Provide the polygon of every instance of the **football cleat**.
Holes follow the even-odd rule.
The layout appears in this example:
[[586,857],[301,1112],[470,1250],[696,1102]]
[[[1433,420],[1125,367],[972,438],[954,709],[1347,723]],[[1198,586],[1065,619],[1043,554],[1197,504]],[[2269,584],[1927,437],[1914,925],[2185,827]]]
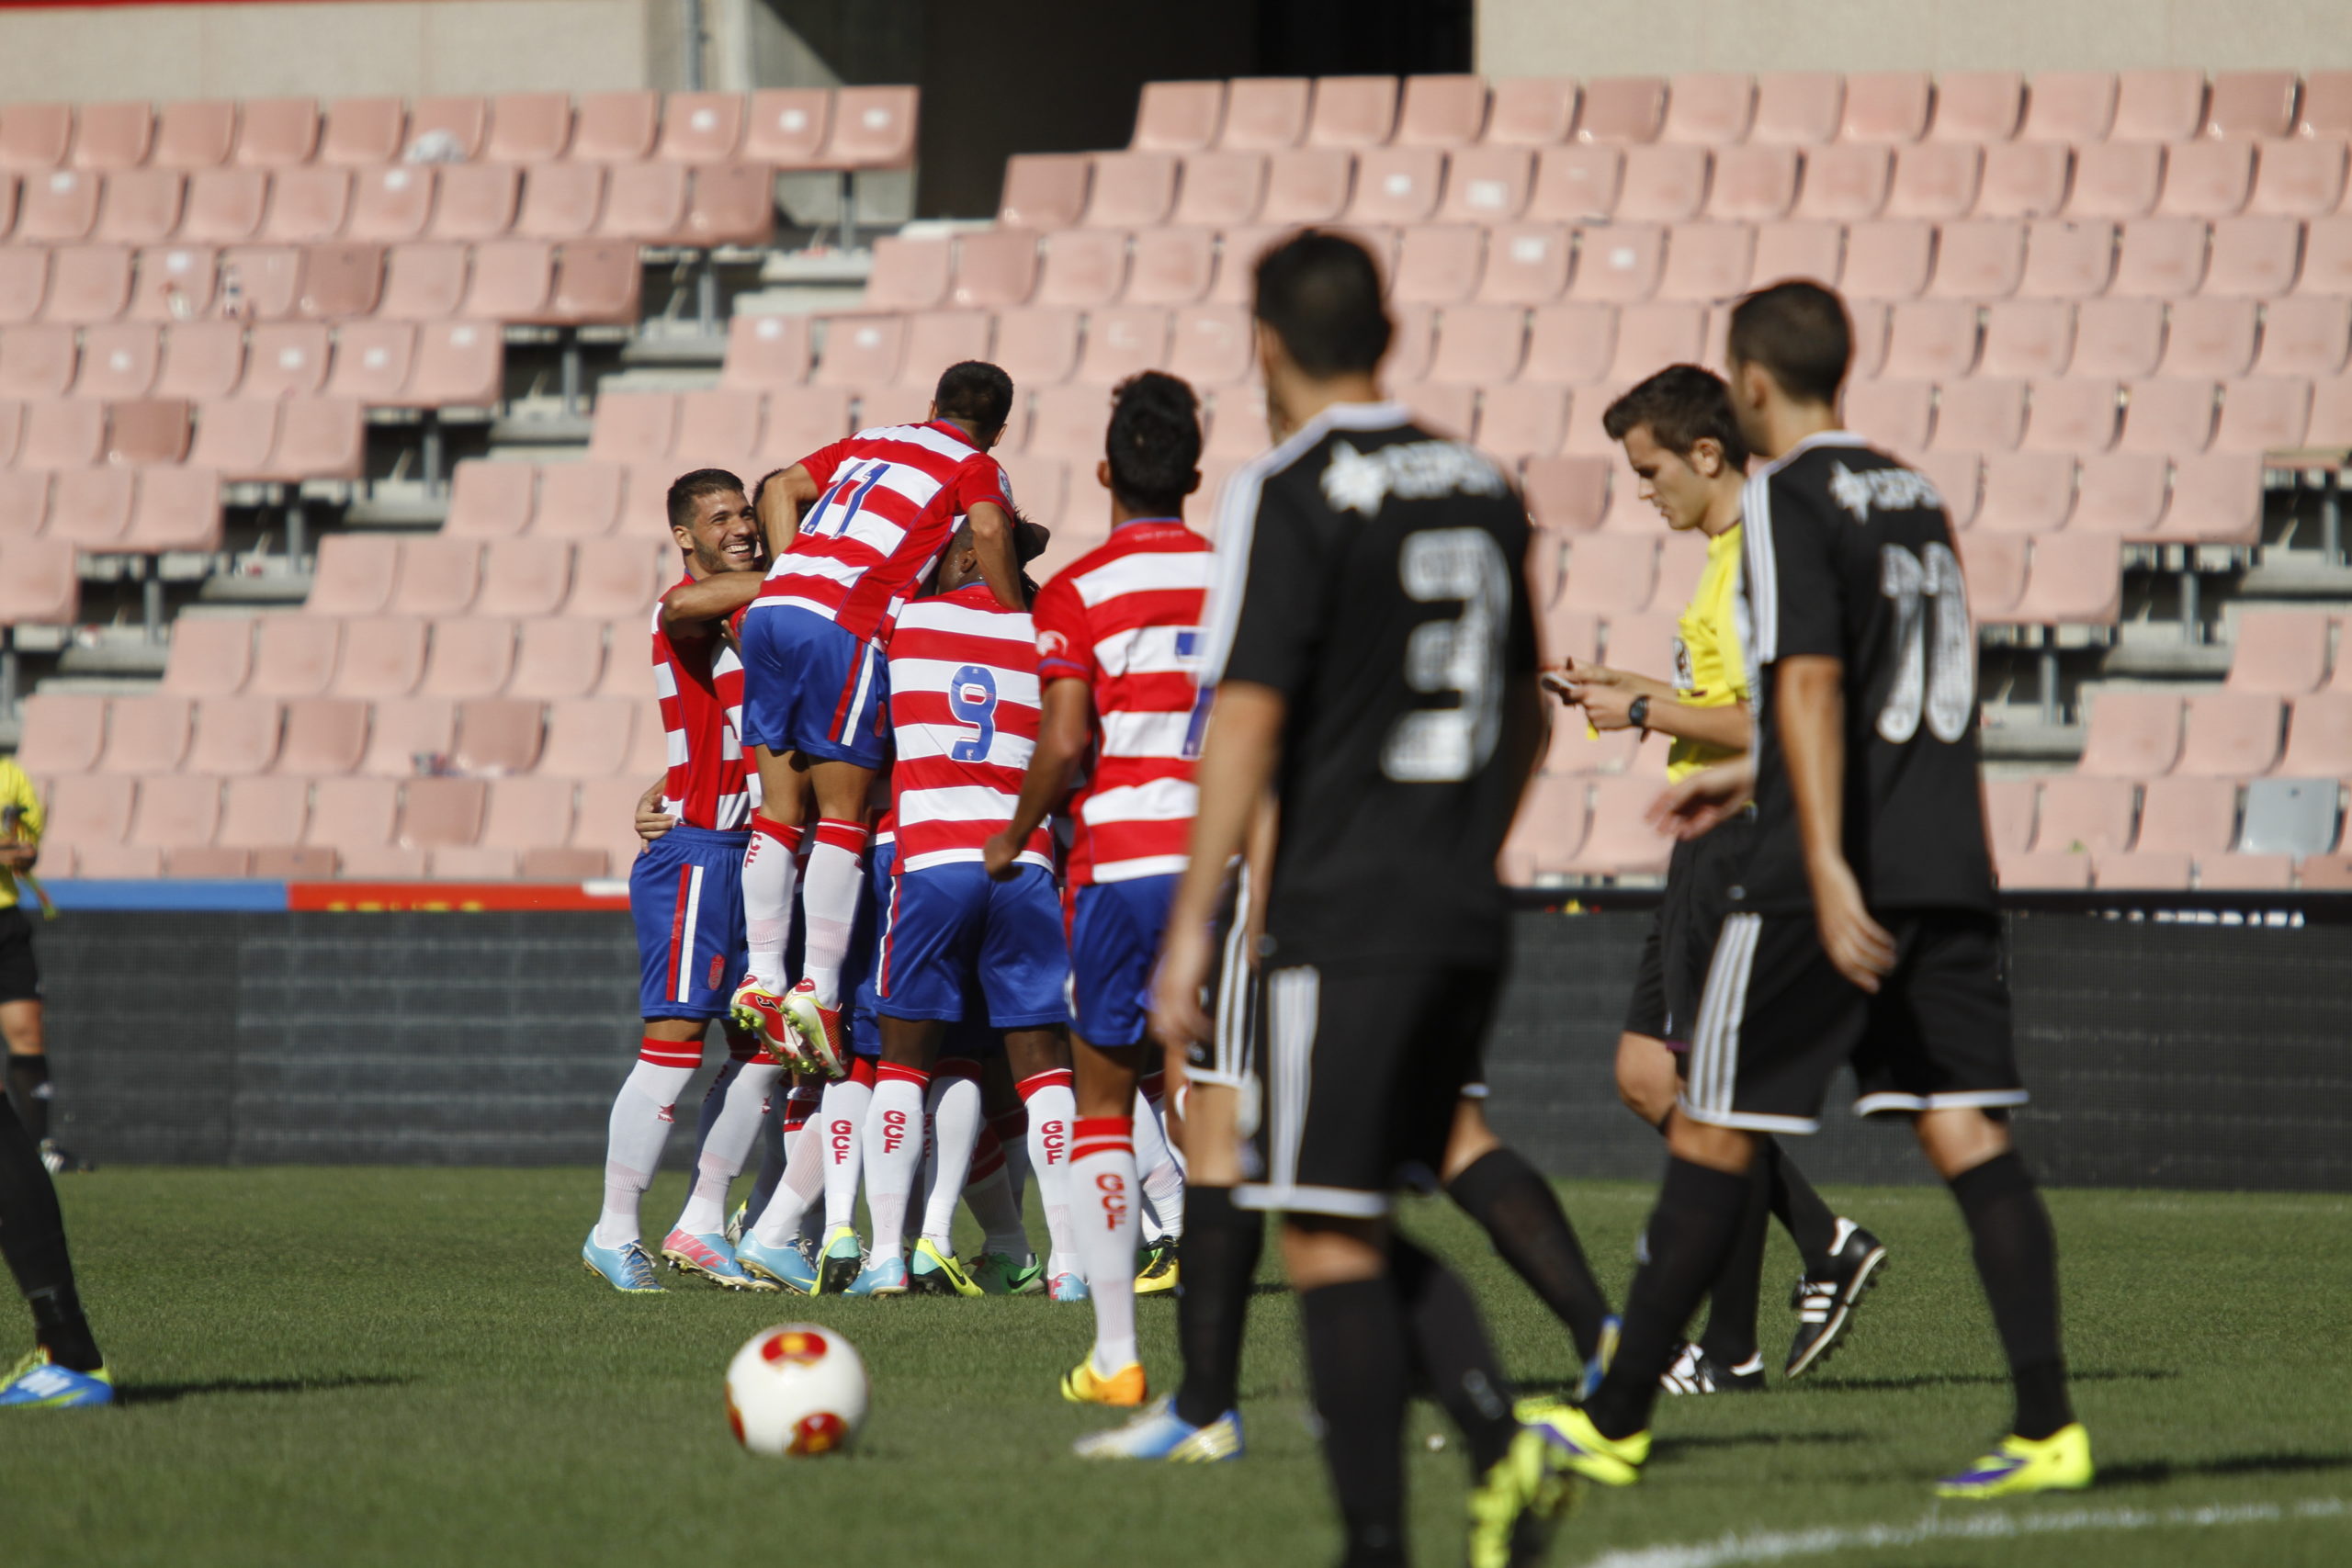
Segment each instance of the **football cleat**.
[[0,1408],[45,1409],[76,1408],[110,1404],[117,1395],[110,1374],[103,1367],[87,1373],[54,1365],[47,1350],[38,1348],[15,1365],[0,1386]]
[[746,1235],[735,1248],[735,1258],[748,1273],[772,1282],[784,1290],[806,1295],[814,1293],[819,1273],[802,1248],[795,1244],[771,1249],[759,1242],[755,1235]]
[[1575,1500],[1575,1481],[1555,1454],[1543,1428],[1523,1427],[1514,1437],[1505,1455],[1476,1480],[1468,1497],[1469,1532],[1466,1558],[1470,1568],[1528,1568],[1542,1562],[1557,1520],[1568,1511]]
[[1072,1404],[1092,1404],[1125,1407],[1140,1406],[1146,1403],[1148,1392],[1145,1371],[1139,1362],[1130,1362],[1107,1377],[1094,1371],[1091,1355],[1060,1380],[1061,1395]]
[[1083,1437],[1074,1443],[1073,1451],[1080,1458],[1150,1460],[1172,1462],[1212,1462],[1238,1459],[1243,1452],[1242,1429],[1238,1411],[1228,1411],[1204,1426],[1193,1427],[1173,1412],[1171,1397],[1164,1396],[1149,1404],[1121,1427]]
[[641,1241],[634,1239],[616,1247],[599,1246],[593,1231],[581,1250],[583,1267],[616,1290],[628,1293],[661,1293],[664,1288],[659,1283],[654,1265]]
[[844,1293],[850,1296],[896,1296],[909,1292],[909,1272],[903,1258],[892,1257],[876,1260],[861,1271]]
[[981,1288],[966,1273],[952,1252],[944,1252],[927,1238],[919,1240],[915,1247],[910,1273],[910,1287],[914,1293],[964,1297],[978,1297],[984,1293]]
[[782,1000],[783,1020],[798,1038],[797,1060],[805,1066],[831,1079],[841,1079],[848,1073],[849,1055],[842,1041],[842,1008],[820,1004],[812,981],[802,979]]
[[1669,1394],[1708,1394],[1724,1392],[1758,1391],[1764,1387],[1761,1353],[1754,1353],[1746,1360],[1726,1369],[1693,1342],[1685,1342],[1671,1367],[1660,1378],[1660,1387]]
[[783,998],[748,975],[730,999],[729,1012],[737,1026],[753,1034],[763,1050],[774,1060],[789,1067],[807,1068],[798,1039],[783,1010]]
[[1134,1293],[1138,1296],[1174,1291],[1179,1283],[1179,1241],[1173,1237],[1165,1237],[1149,1247],[1134,1281]]
[[1611,1313],[1603,1317],[1596,1350],[1587,1362],[1580,1376],[1574,1402],[1580,1404],[1589,1402],[1600,1384],[1614,1359],[1622,1334],[1622,1317]]
[[835,1226],[827,1234],[816,1261],[818,1283],[813,1294],[823,1295],[842,1293],[859,1275],[864,1266],[863,1251],[855,1231],[849,1225]]
[[1844,1218],[1838,1219],[1829,1263],[1824,1273],[1801,1277],[1792,1292],[1792,1304],[1801,1318],[1782,1375],[1792,1380],[1826,1359],[1843,1337],[1863,1292],[1871,1287],[1888,1253],[1877,1237]]
[[774,1282],[753,1277],[743,1269],[720,1234],[696,1235],[674,1228],[664,1239],[660,1256],[678,1270],[730,1290],[775,1290]]
[[1040,1293],[1046,1289],[1043,1263],[1031,1255],[1025,1262],[1015,1260],[1010,1253],[984,1253],[969,1272],[969,1277],[986,1295],[1023,1295]]
[[725,1226],[724,1235],[730,1247],[738,1247],[750,1229],[750,1219],[747,1201],[740,1201],[729,1216]]
[[2044,1439],[2030,1440],[2012,1435],[2002,1439],[1992,1452],[1977,1460],[1963,1472],[1939,1481],[1936,1491],[1940,1497],[1979,1499],[2047,1491],[2085,1489],[2092,1483],[2095,1472],[2086,1429],[2079,1423],[2071,1423]]
[[1600,1484],[1622,1487],[1634,1484],[1650,1452],[1651,1438],[1646,1430],[1617,1440],[1603,1437],[1580,1407],[1555,1401],[1522,1401],[1515,1412],[1522,1424],[1539,1432],[1549,1449],[1551,1461],[1555,1469],[1571,1471]]
[[1052,1302],[1063,1303],[1086,1303],[1091,1301],[1091,1289],[1081,1277],[1074,1273],[1064,1273],[1052,1276],[1047,1284],[1047,1295]]

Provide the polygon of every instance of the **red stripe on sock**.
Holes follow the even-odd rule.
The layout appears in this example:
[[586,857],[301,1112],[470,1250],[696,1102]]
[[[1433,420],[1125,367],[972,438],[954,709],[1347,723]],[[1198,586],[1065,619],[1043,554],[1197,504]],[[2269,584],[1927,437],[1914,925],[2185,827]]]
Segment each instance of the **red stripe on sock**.
[[676,1042],[646,1037],[641,1040],[639,1060],[661,1066],[695,1068],[699,1066],[702,1059],[702,1050],[699,1042]]
[[848,1081],[871,1088],[876,1081],[876,1058],[856,1057],[852,1066]]
[[1071,1069],[1060,1068],[1047,1070],[1017,1081],[1016,1090],[1023,1100],[1026,1101],[1042,1089],[1057,1087],[1069,1089],[1074,1081]]
[[1109,1118],[1080,1118],[1073,1123],[1069,1157],[1072,1162],[1091,1156],[1119,1152],[1132,1153],[1132,1119],[1125,1117]]
[[751,829],[756,840],[762,838],[772,840],[781,844],[787,852],[797,852],[802,840],[802,830],[799,827],[784,823],[756,812],[751,819]]
[[816,827],[814,838],[816,843],[847,851],[854,855],[863,853],[870,837],[868,827],[863,822],[831,819],[820,819]]
[[981,1066],[978,1061],[967,1057],[947,1057],[937,1062],[933,1070],[933,1077],[957,1077],[978,1082],[981,1075]]
[[876,1084],[896,1081],[909,1082],[920,1088],[927,1087],[933,1075],[925,1070],[894,1063],[883,1062],[876,1068]]

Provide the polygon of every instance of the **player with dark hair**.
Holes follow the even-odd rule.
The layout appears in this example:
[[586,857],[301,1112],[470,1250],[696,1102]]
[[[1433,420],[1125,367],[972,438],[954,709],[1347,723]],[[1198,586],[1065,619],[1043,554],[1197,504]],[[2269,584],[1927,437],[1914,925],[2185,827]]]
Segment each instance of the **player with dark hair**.
[[[1112,537],[1062,570],[1040,592],[1034,615],[1044,709],[1037,740],[1011,823],[986,846],[991,874],[1012,876],[1020,846],[1068,794],[1091,756],[1092,772],[1068,808],[1073,834],[1068,865],[1076,1113],[1068,1170],[1083,1288],[1093,1302],[1097,1335],[1089,1357],[1062,1380],[1063,1394],[1074,1402],[1140,1406],[1148,1392],[1134,1330],[1135,1261],[1140,1202],[1134,1113],[1147,1042],[1147,992],[1193,815],[1199,624],[1211,563],[1208,541],[1183,523],[1185,501],[1198,486],[1202,437],[1196,396],[1182,379],[1148,370],[1116,388],[1097,479],[1110,493]],[[1057,1275],[1049,1285],[1057,1298],[1078,1296],[1080,1280]]]
[[[671,761],[660,807],[677,824],[646,845],[630,868],[630,905],[639,943],[643,1044],[610,1112],[603,1213],[582,1250],[583,1267],[624,1292],[661,1290],[639,1233],[639,1207],[674,1120],[674,1101],[702,1061],[704,1041],[713,1020],[726,1020],[747,958],[739,877],[758,793],[739,736],[743,678],[730,627],[759,589],[766,554],[759,523],[739,477],[721,469],[698,469],[679,477],[668,490],[668,516],[684,561],[684,577],[664,594],[650,621],[652,660]],[[711,1090],[722,1100],[708,1122],[689,1200],[660,1251],[676,1268],[731,1289],[774,1289],[741,1268],[725,1237],[725,1200],[756,1138],[765,1101],[783,1071],[752,1032],[729,1022],[726,1032],[734,1066]]]
[[1346,1564],[1404,1561],[1402,1433],[1408,1393],[1420,1382],[1461,1428],[1473,1469],[1470,1560],[1476,1567],[1534,1562],[1568,1493],[1542,1434],[1513,1418],[1511,1388],[1463,1282],[1390,1226],[1391,1191],[1413,1171],[1442,1164],[1462,1089],[1476,1079],[1508,951],[1509,908],[1494,865],[1543,738],[1532,614],[1522,570],[1529,527],[1524,506],[1499,468],[1472,448],[1430,435],[1379,393],[1376,372],[1391,334],[1377,268],[1354,241],[1308,231],[1267,252],[1255,275],[1259,359],[1283,441],[1236,474],[1224,494],[1202,682],[1216,694],[1199,764],[1200,804],[1154,989],[1154,1024],[1172,1045],[1209,1036],[1200,1002],[1220,885],[1270,792],[1283,818],[1261,945],[1267,1031],[1260,1179],[1238,1189],[1237,1203],[1284,1212],[1282,1246],[1305,1330],[1311,1395],[1346,1534]]
[[1682,1326],[1734,1244],[1760,1134],[1814,1132],[1830,1077],[1850,1061],[1860,1089],[1858,1112],[1908,1114],[1926,1156],[1957,1199],[2010,1369],[2017,1404],[2012,1429],[1985,1457],[1939,1483],[1939,1495],[1970,1499],[2089,1485],[2090,1442],[2072,1412],[2061,1341],[2054,1232],[2030,1174],[2011,1143],[2005,1112],[2028,1100],[2016,1066],[1977,753],[1974,641],[1949,517],[1930,481],[1839,427],[1836,404],[1851,353],[1843,302],[1818,284],[1790,281],[1746,297],[1732,311],[1728,342],[1733,402],[1744,438],[1766,461],[1744,494],[1750,658],[1758,708],[1755,750],[1746,763],[1699,773],[1670,787],[1657,810],[1687,833],[1705,830],[1753,795],[1756,835],[1713,957],[1684,1089],[1668,1134],[1672,1158],[1649,1224],[1615,1362],[1585,1408],[1555,1411],[1546,1422],[1572,1467],[1599,1481],[1630,1484],[1648,1453],[1650,1409]]
[[[1622,443],[1643,493],[1675,532],[1697,532],[1708,539],[1707,566],[1679,623],[1671,682],[1573,659],[1546,682],[1601,730],[1655,731],[1670,738],[1668,776],[1673,782],[1746,755],[1750,737],[1747,681],[1738,642],[1742,496],[1747,455],[1723,381],[1707,369],[1682,364],[1657,372],[1612,402],[1601,416],[1609,438]],[[1758,1296],[1770,1216],[1779,1213],[1805,1263],[1793,1300],[1801,1317],[1783,1375],[1800,1376],[1830,1353],[1885,1253],[1876,1237],[1834,1214],[1771,1138],[1762,1138],[1737,1244],[1711,1290],[1706,1332],[1679,1351],[1664,1384],[1670,1393],[1703,1393],[1763,1386],[1762,1357],[1757,1343]],[[1662,902],[1645,945],[1615,1061],[1618,1090],[1630,1109],[1663,1133],[1669,1117],[1716,934],[1753,834],[1751,807],[1733,814],[1713,830],[1675,845]]]
[[[836,1077],[847,1068],[841,1043],[842,973],[862,886],[868,797],[886,754],[887,675],[880,649],[899,611],[931,572],[953,535],[968,520],[980,574],[1006,611],[1023,608],[1007,479],[990,454],[1012,412],[1012,382],[997,366],[963,361],[942,373],[926,423],[871,428],[823,447],[763,484],[761,513],[775,559],[744,624],[745,735],[763,785],[764,809],[754,817],[742,874],[751,967],[735,998],[735,1017],[781,1050]],[[797,882],[803,926],[803,976],[787,989],[783,955]],[[812,798],[818,818],[804,878],[794,860]]]

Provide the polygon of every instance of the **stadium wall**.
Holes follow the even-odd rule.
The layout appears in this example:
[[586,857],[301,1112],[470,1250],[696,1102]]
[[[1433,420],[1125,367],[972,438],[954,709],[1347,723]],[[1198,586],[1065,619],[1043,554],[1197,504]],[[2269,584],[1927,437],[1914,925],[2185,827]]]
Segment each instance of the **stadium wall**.
[[2303,70],[2352,66],[2352,27],[2342,0],[2074,0],[2052,6],[2045,0],[1674,0],[1632,7],[1596,0],[1479,0],[1476,47],[1477,68],[1488,76],[1589,76],[1716,70],[2015,70],[2297,67]]
[[[627,916],[612,912],[291,912],[71,910],[40,935],[65,1143],[103,1163],[593,1164],[600,1160],[609,1101],[637,1047],[636,953]],[[2352,929],[2340,923],[2280,930],[2030,913],[2009,917],[2020,1055],[2036,1102],[2019,1116],[2020,1142],[2049,1180],[2069,1185],[2352,1190]],[[1647,914],[1617,910],[1576,916],[1531,911],[1519,916],[1517,967],[1488,1065],[1495,1123],[1538,1164],[1562,1176],[1649,1179],[1659,1168],[1659,1140],[1616,1103],[1609,1066]],[[1902,1124],[1857,1123],[1835,1090],[1824,1132],[1806,1148],[1807,1169],[1831,1182],[1923,1180],[1927,1172]],[[688,1109],[669,1155],[683,1163],[693,1141]]]

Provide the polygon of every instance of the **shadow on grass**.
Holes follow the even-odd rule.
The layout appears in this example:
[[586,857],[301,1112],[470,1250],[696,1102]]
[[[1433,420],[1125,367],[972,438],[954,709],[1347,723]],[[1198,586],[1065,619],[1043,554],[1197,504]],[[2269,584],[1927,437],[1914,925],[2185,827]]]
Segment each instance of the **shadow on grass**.
[[1655,1451],[1660,1456],[1669,1456],[1690,1451],[1736,1449],[1755,1446],[1792,1446],[1860,1444],[1875,1440],[1873,1435],[1860,1431],[1791,1432],[1770,1432],[1723,1435],[1695,1435],[1658,1440]]
[[2100,1465],[2096,1483],[2101,1490],[2110,1487],[2159,1484],[2184,1478],[2299,1473],[2352,1469],[2352,1453],[2286,1453],[2233,1456],[2206,1461],[2176,1462],[2161,1461],[2124,1465]]
[[[2011,1380],[2006,1373],[1928,1373],[1906,1376],[1847,1378],[1827,1376],[1807,1381],[1802,1386],[1807,1391],[1830,1392],[1902,1392],[1928,1388],[1970,1386],[2008,1386]],[[2075,1383],[2171,1381],[2180,1374],[2174,1369],[2119,1369],[2111,1370],[2070,1371],[2068,1380]]]
[[118,1391],[116,1403],[125,1404],[169,1404],[185,1398],[225,1394],[276,1394],[317,1393],[359,1388],[403,1386],[415,1381],[413,1377],[390,1375],[347,1375],[312,1378],[225,1378],[199,1382],[129,1383]]

